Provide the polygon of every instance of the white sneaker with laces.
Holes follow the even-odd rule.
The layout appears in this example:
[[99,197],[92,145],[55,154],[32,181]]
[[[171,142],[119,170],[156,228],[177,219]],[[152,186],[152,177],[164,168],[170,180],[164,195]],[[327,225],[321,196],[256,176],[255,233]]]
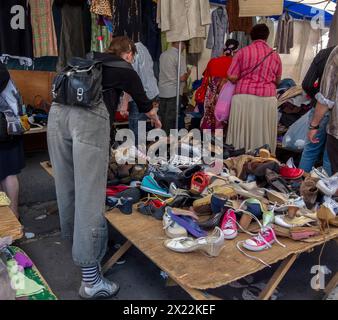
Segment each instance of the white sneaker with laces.
[[100,282],[96,285],[92,285],[82,282],[79,292],[79,294],[82,299],[91,300],[108,299],[114,297],[118,292],[120,288],[118,284],[110,281],[104,278],[102,278]]
[[310,173],[311,177],[317,179],[328,179],[329,177],[329,176],[326,171],[322,167],[318,168],[313,167],[311,172]]
[[274,230],[270,227],[261,230],[258,235],[250,239],[248,239],[243,243],[243,247],[251,251],[261,251],[272,247],[272,245],[275,241],[279,243],[276,237]]

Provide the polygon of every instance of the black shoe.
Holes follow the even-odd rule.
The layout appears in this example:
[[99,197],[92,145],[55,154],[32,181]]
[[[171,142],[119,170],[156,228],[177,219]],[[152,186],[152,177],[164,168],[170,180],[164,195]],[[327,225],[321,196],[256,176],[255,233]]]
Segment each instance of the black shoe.
[[167,205],[171,207],[174,208],[188,208],[192,206],[194,201],[198,199],[200,197],[195,196],[188,194],[190,195],[180,195],[176,196],[172,202]]
[[182,190],[185,186],[182,182],[179,176],[177,173],[169,172],[164,173],[157,171],[158,172],[153,172],[152,174],[154,178],[159,185],[161,187],[169,191],[170,186],[173,182],[175,184],[177,188],[182,188]]
[[242,155],[244,155],[246,151],[245,148],[241,148],[243,149],[239,149],[232,151],[228,152],[230,153],[230,157],[236,157]]
[[213,229],[219,225],[223,216],[224,216],[224,212],[221,212],[214,215],[208,220],[204,222],[199,222],[198,224],[201,228],[206,229]]
[[181,188],[190,188],[191,182],[193,175],[197,172],[202,171],[202,166],[198,165],[193,165],[184,170],[183,172],[178,175],[181,186]]

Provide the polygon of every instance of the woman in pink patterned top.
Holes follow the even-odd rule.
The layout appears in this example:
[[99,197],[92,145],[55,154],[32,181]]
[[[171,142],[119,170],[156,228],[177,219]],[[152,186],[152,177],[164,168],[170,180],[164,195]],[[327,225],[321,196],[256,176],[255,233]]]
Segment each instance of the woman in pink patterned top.
[[251,32],[252,44],[240,50],[235,57],[228,72],[228,77],[230,81],[236,83],[236,87],[232,102],[227,141],[228,144],[232,144],[237,148],[245,148],[247,151],[255,149],[265,144],[269,144],[273,154],[275,154],[277,141],[277,134],[278,114],[277,107],[276,88],[281,80],[282,70],[282,64],[279,56],[266,42],[269,36],[269,28],[264,24],[259,24],[254,26]]

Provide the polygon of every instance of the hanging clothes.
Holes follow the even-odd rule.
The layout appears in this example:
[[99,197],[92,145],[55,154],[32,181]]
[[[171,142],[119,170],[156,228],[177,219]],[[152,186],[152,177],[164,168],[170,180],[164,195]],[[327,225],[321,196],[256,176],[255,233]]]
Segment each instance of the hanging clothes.
[[233,39],[238,41],[239,43],[239,49],[241,49],[251,44],[251,40],[250,35],[247,34],[243,31],[235,31],[230,34],[230,39]]
[[34,57],[36,58],[44,56],[58,56],[57,41],[52,10],[53,0],[29,0],[31,8],[31,20],[33,35],[33,41]]
[[70,5],[67,3],[62,6],[61,10],[62,16],[62,24],[60,40],[59,58],[58,63],[57,70],[63,69],[67,64],[68,60],[72,57],[84,57],[86,52],[85,51],[84,33],[82,5]]
[[229,33],[233,32],[234,31],[241,31],[247,33],[245,34],[250,34],[251,30],[253,26],[253,19],[250,17],[239,17],[239,5],[238,0],[228,0],[226,7],[229,19]]
[[270,33],[268,39],[267,38],[267,43],[268,43],[270,47],[274,47],[275,38],[275,34],[274,23],[271,18],[264,17],[260,17],[258,21],[258,24],[266,24],[269,29]]
[[204,39],[202,38],[194,38],[190,40],[189,39],[188,52],[190,54],[199,54],[203,52],[204,46]]
[[278,24],[275,41],[275,45],[273,45],[277,48],[277,52],[283,54],[290,54],[290,49],[294,48],[293,47],[294,41],[294,19],[290,16],[288,12],[285,12],[279,19]]
[[141,0],[112,0],[113,22],[113,36],[127,36],[135,42],[141,41],[142,31],[143,27],[142,25],[141,4]]
[[110,0],[91,0],[91,4],[90,9],[91,12],[97,15],[101,15],[110,18],[111,20],[113,16],[111,2]]
[[221,56],[223,53],[225,38],[229,30],[229,26],[228,15],[225,7],[219,7],[212,12],[212,24],[210,25],[207,42],[206,47],[213,50],[211,56],[212,58]]
[[147,48],[149,52],[152,57],[153,61],[158,61],[162,51],[161,48],[161,31],[158,27],[156,22],[157,10],[157,3],[154,1],[145,0],[141,0],[141,7],[142,19],[143,31],[142,42]]
[[162,31],[166,32],[167,40],[169,42],[186,41],[195,38],[206,38],[206,26],[211,24],[210,5],[208,0],[158,0],[157,21]]
[[337,5],[333,16],[332,21],[329,32],[329,38],[328,47],[330,47],[338,45],[338,5]]
[[109,47],[111,40],[110,33],[107,27],[100,25],[99,26],[97,14],[91,13],[91,21],[92,25],[91,34],[91,47],[90,51],[94,51],[99,52],[101,51],[100,45],[100,41],[102,41],[103,50],[107,49]]
[[[33,46],[32,29],[30,15],[30,6],[27,0],[8,0],[4,1],[0,1],[0,31],[1,29],[0,38],[0,56],[3,55],[13,57],[20,59],[21,57],[25,59],[28,58],[27,63],[31,65],[33,56]],[[20,11],[16,11],[15,13],[11,13],[11,9],[15,7],[24,9],[24,17],[19,17]]]

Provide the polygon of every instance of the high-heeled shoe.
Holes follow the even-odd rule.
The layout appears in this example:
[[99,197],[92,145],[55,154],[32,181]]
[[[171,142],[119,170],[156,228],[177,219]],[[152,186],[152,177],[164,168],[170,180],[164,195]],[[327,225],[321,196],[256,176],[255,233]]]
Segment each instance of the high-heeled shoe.
[[219,256],[224,244],[224,237],[223,233],[221,229],[217,227],[211,235],[206,237],[199,238],[195,240],[193,238],[187,237],[178,238],[165,241],[164,244],[167,248],[173,251],[183,253],[193,252],[199,250],[204,252],[211,257],[215,257]]

